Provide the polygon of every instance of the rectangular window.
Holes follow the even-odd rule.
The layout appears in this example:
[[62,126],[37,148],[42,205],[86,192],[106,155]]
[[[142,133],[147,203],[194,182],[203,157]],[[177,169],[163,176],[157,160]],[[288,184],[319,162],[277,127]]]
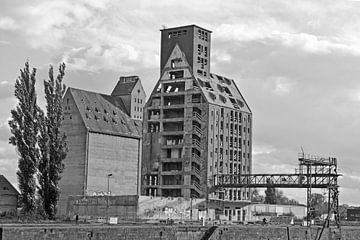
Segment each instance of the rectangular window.
[[183,78],[184,76],[184,72],[183,70],[181,71],[173,71],[169,73],[170,77],[170,79],[174,79]]

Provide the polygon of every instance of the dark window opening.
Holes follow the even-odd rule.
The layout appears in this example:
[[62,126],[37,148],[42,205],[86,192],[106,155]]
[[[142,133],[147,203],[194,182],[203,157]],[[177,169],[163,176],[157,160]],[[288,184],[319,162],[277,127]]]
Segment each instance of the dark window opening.
[[184,71],[182,70],[180,71],[173,71],[169,73],[170,77],[170,79],[174,79],[183,78],[184,76]]

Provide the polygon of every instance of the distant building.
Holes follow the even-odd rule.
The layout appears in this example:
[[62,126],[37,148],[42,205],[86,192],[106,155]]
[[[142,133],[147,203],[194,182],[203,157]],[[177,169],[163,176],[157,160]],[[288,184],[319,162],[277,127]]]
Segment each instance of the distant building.
[[[137,113],[132,111],[133,106],[140,106],[145,100],[145,95],[139,77],[130,77],[130,83],[124,85],[124,80],[128,77],[121,77],[119,82],[115,88],[112,95],[107,95],[69,87],[63,98],[63,106],[64,116],[61,129],[67,136],[67,142],[69,151],[64,162],[65,167],[60,183],[59,214],[64,215],[66,211],[66,204],[69,196],[80,195],[108,195],[107,188],[109,183],[111,195],[138,195],[140,176],[138,169],[141,163],[142,131],[142,123]],[[135,100],[141,99],[139,104],[134,104]],[[127,91],[121,90],[123,85]],[[133,95],[135,91],[138,95]]]
[[126,77],[121,77],[116,86],[110,96],[118,97],[122,100],[125,106],[127,112],[130,117],[136,119],[142,119],[143,115],[143,108],[145,104],[145,99],[146,95],[140,80],[139,76],[130,76]]
[[252,167],[252,113],[234,80],[210,72],[211,32],[195,25],[161,29],[160,77],[145,106],[143,124],[142,194],[149,196],[205,198],[206,194],[213,199],[236,201],[250,201],[250,190],[233,188],[220,190],[210,194],[207,190],[214,184],[213,179],[216,174],[250,174]]
[[236,221],[251,222],[262,221],[265,217],[267,220],[267,222],[276,220],[277,217],[289,217],[289,219],[294,218],[302,220],[306,215],[306,210],[307,212],[306,206],[300,205],[288,205],[266,204],[250,204],[240,209],[236,209],[225,211],[225,219],[230,220],[232,219]]
[[360,208],[351,208],[347,209],[347,220],[350,221],[360,221]]
[[0,213],[12,211],[16,211],[18,205],[18,201],[19,193],[13,185],[6,179],[4,175],[0,175]]

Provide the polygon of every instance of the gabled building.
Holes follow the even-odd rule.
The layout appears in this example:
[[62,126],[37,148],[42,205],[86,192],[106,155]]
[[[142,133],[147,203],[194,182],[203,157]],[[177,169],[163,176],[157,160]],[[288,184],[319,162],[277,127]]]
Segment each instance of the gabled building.
[[4,175],[0,175],[0,213],[12,211],[16,212],[18,204],[18,198],[20,193],[17,190],[5,177]]
[[125,106],[127,112],[130,117],[134,119],[141,120],[143,116],[143,108],[145,104],[145,99],[146,95],[140,80],[139,76],[130,76],[126,77],[121,77],[116,86],[111,94],[111,96],[115,97],[119,97],[123,102]]
[[232,189],[220,190],[214,193],[209,193],[208,189],[214,184],[214,176],[220,174],[250,174],[252,165],[252,113],[234,80],[210,72],[211,32],[195,25],[165,29],[161,30],[161,72],[160,77],[144,108],[143,131],[142,188],[142,194],[152,196],[177,197],[192,197],[199,198],[208,196],[214,199],[237,201],[250,201],[250,189]]
[[[64,162],[65,167],[59,185],[60,189],[59,206],[59,214],[64,216],[66,209],[66,204],[69,196],[82,195],[90,196],[108,194],[108,185],[111,195],[138,195],[139,191],[140,174],[138,170],[141,163],[142,131],[142,121],[131,118],[137,115],[131,111],[131,107],[135,101],[132,96],[134,91],[141,90],[141,96],[136,96],[136,99],[141,99],[144,103],[145,97],[140,80],[137,76],[136,82],[131,82],[133,86],[127,86],[126,91],[120,90],[125,78],[121,78],[114,90],[112,95],[102,94],[74,88],[68,88],[63,98],[63,107],[64,117],[62,123],[61,129],[67,136],[67,143],[69,151]],[[133,99],[130,103],[122,99]]]

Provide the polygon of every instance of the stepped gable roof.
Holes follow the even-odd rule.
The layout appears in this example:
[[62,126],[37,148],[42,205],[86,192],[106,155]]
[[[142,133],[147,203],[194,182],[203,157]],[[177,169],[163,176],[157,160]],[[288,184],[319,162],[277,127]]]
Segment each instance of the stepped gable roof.
[[85,125],[90,131],[103,133],[106,134],[119,135],[129,137],[140,138],[142,130],[142,122],[137,120],[131,119],[126,113],[126,109],[121,99],[113,96],[73,88],[69,88]]
[[0,195],[18,195],[20,194],[16,188],[8,181],[4,175],[0,175]]
[[111,94],[111,96],[120,96],[129,95],[132,91],[139,80],[139,77],[137,76],[131,76],[127,77],[121,77]]
[[252,113],[248,105],[243,97],[234,80],[212,73],[207,77],[194,73],[194,76],[202,90],[205,97],[209,103],[231,108],[238,109],[245,112]]
[[[225,107],[236,109],[249,113],[251,113],[250,109],[244,98],[233,80],[210,72],[210,76],[204,76],[196,72],[190,73],[196,80],[196,81],[208,103],[219,105]],[[166,63],[160,80],[167,80],[165,76],[167,76],[168,72],[173,70],[171,67],[171,60],[176,59],[181,59],[181,63],[177,66],[181,68],[184,67],[189,67],[191,68],[189,64],[186,60],[185,53],[183,52],[178,44],[176,44]],[[185,72],[183,77],[187,77],[187,73]]]

